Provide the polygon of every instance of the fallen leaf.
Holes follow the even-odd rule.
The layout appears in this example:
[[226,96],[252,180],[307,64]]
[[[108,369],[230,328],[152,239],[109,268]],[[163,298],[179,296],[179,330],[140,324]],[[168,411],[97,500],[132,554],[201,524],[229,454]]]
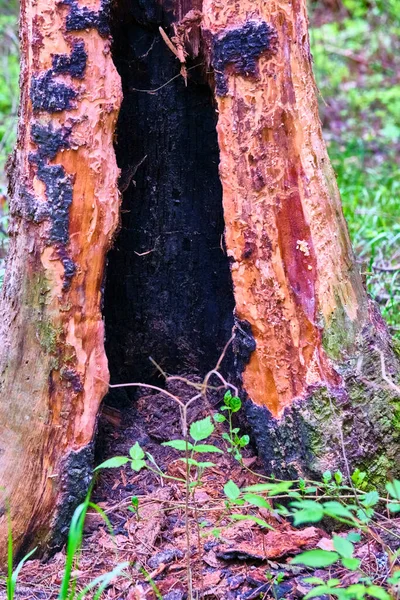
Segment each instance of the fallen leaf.
[[207,573],[206,574],[203,578],[203,585],[205,589],[208,589],[218,584],[221,579],[222,576],[221,571],[217,570],[219,571],[215,571]]
[[332,539],[323,537],[319,541],[316,545],[316,547],[321,548],[319,549],[330,551],[335,551]]

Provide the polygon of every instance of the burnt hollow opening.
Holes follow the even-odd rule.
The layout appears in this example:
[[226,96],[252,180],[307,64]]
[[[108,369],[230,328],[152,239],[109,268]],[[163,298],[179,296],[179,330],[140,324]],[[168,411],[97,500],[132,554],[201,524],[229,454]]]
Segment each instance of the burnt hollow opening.
[[[117,126],[115,147],[118,164],[122,171],[120,185],[123,195],[120,230],[108,258],[104,303],[106,330],[106,347],[112,383],[138,382],[163,384],[160,374],[149,359],[150,355],[167,373],[204,374],[213,367],[232,332],[234,303],[229,262],[223,246],[224,226],[221,185],[218,172],[219,153],[216,129],[217,116],[211,90],[206,80],[204,61],[200,56],[188,60],[187,86],[180,72],[180,64],[160,35],[159,26],[172,36],[171,23],[175,16],[173,10],[155,0],[121,0],[114,5],[112,17],[113,59],[121,77],[124,97]],[[137,393],[133,387],[108,394],[106,402],[121,409],[131,405]]]

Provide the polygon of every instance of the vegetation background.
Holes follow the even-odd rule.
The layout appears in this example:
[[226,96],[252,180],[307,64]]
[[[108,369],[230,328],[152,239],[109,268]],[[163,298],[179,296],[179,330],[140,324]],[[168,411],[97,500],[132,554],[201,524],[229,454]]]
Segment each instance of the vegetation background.
[[[326,142],[337,175],[345,212],[356,253],[370,293],[377,300],[394,336],[400,341],[400,312],[397,307],[400,300],[400,219],[398,205],[400,186],[400,13],[398,0],[309,0],[310,32],[315,74],[320,93],[320,108]],[[18,2],[14,0],[0,0],[0,285],[4,274],[4,260],[7,244],[7,225],[8,217],[6,187],[5,164],[15,142],[19,90],[18,25]]]

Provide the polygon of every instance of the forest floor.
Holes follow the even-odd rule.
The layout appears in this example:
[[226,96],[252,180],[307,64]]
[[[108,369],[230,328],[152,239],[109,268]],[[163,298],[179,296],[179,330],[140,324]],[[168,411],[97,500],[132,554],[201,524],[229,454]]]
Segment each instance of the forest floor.
[[[343,0],[339,14],[329,11],[326,3],[319,0],[312,3],[317,9],[311,11],[311,41],[316,77],[321,94],[320,103],[324,134],[335,170],[354,247],[370,293],[377,300],[393,334],[400,339],[400,227],[399,208],[400,176],[400,25],[397,0]],[[231,479],[240,487],[259,482],[256,472],[262,469],[251,449],[245,449],[243,467],[227,453],[221,454],[216,466],[209,467],[195,493],[196,512],[192,500],[189,507],[190,559],[194,588],[210,599],[302,599],[312,587],[304,580],[312,574],[323,579],[337,577],[345,586],[358,581],[359,574],[335,565],[327,569],[317,570],[291,564],[291,558],[301,551],[312,548],[332,549],[332,522],[294,529],[290,521],[262,507],[245,510],[275,528],[271,531],[253,521],[232,522],[223,487]],[[184,599],[187,589],[185,506],[185,483],[160,477],[146,470],[137,473],[125,467],[101,471],[92,499],[106,512],[113,528],[113,535],[97,512],[88,512],[81,558],[75,573],[80,588],[100,574],[110,571],[119,563],[129,560],[128,577],[118,577],[108,588],[103,597],[116,600]],[[159,395],[143,394],[133,410],[122,413],[115,409],[105,408],[100,422],[98,439],[105,441],[99,451],[98,460],[126,453],[136,441],[152,454],[167,476],[183,478],[185,469],[178,452],[160,444],[181,436],[178,409]],[[0,172],[15,141],[15,128],[18,98],[18,46],[15,11],[2,11],[0,17]],[[46,562],[31,560],[23,568],[19,577],[16,598],[22,600],[57,599],[65,565],[65,549]],[[385,546],[364,537],[355,547],[355,556],[361,560],[362,571],[378,586],[388,576]],[[7,247],[8,204],[4,172],[0,174],[0,286],[4,270],[4,259]],[[192,421],[210,413],[210,405],[201,403],[189,414]],[[221,425],[217,426],[210,442],[222,448]],[[139,499],[138,512],[132,512],[132,497]],[[6,598],[4,582],[0,580],[0,600]],[[397,528],[397,519],[391,519],[391,528]]]
[[[184,482],[157,476],[146,469],[137,473],[128,466],[101,471],[93,492],[93,500],[108,516],[113,532],[97,512],[89,511],[86,521],[83,548],[74,572],[78,591],[99,575],[112,571],[119,563],[129,562],[122,575],[113,580],[102,597],[111,600],[186,600],[188,587],[187,535],[190,536],[190,568],[193,580],[194,597],[225,600],[281,599],[292,600],[304,598],[313,586],[305,580],[311,575],[326,580],[337,577],[345,587],[360,581],[360,571],[349,571],[340,566],[318,569],[290,564],[294,555],[309,549],[332,550],[332,523],[328,523],[330,530],[319,525],[293,528],[290,519],[284,519],[272,508],[236,507],[228,502],[223,490],[229,479],[242,488],[262,481],[257,472],[262,470],[257,458],[250,448],[244,449],[242,465],[226,452],[222,434],[227,426],[219,423],[207,441],[225,451],[217,456],[217,464],[206,469],[201,485],[196,488],[185,517],[186,488]],[[134,409],[123,413],[114,408],[104,407],[99,428],[99,460],[128,454],[131,446],[137,442],[150,453],[168,478],[185,479],[185,466],[178,451],[161,444],[166,441],[182,437],[179,411],[175,403],[160,393],[147,394],[140,397]],[[47,561],[29,560],[19,575],[16,598],[20,600],[57,600],[65,566],[65,549]],[[373,540],[364,540],[356,544],[355,557],[360,558],[362,572],[378,585],[386,580],[388,572],[385,547]],[[215,412],[214,401],[209,399],[193,406],[188,415],[190,422],[203,418]],[[178,390],[176,386],[169,390],[183,398],[182,385]],[[4,585],[0,582],[0,599],[6,598]],[[132,498],[138,498],[138,509],[132,510]],[[246,518],[270,524],[270,529]],[[241,514],[243,520],[234,520],[231,514]],[[392,550],[400,543],[393,539]],[[208,461],[213,455],[204,455]],[[395,519],[391,527],[397,527]],[[326,600],[328,596],[317,596]]]

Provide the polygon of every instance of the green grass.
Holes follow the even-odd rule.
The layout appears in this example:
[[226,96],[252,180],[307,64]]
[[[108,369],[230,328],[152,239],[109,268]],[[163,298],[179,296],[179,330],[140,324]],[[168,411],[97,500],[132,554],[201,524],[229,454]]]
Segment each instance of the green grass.
[[377,300],[393,334],[400,339],[400,267],[400,234],[399,200],[400,184],[400,164],[398,158],[400,147],[400,23],[397,0],[344,0],[340,18],[323,9],[323,0],[315,0],[312,5],[310,34],[316,80],[321,93],[320,109],[329,153],[336,172],[345,214],[353,244],[361,269],[365,276],[369,293]]
[[362,271],[366,277],[368,291],[380,304],[381,311],[388,323],[393,334],[400,339],[400,220],[399,216],[400,170],[398,165],[388,161],[379,166],[366,166],[364,154],[358,153],[352,146],[347,146],[344,151],[337,148],[331,149],[332,162],[337,172],[344,210],[353,244]]

